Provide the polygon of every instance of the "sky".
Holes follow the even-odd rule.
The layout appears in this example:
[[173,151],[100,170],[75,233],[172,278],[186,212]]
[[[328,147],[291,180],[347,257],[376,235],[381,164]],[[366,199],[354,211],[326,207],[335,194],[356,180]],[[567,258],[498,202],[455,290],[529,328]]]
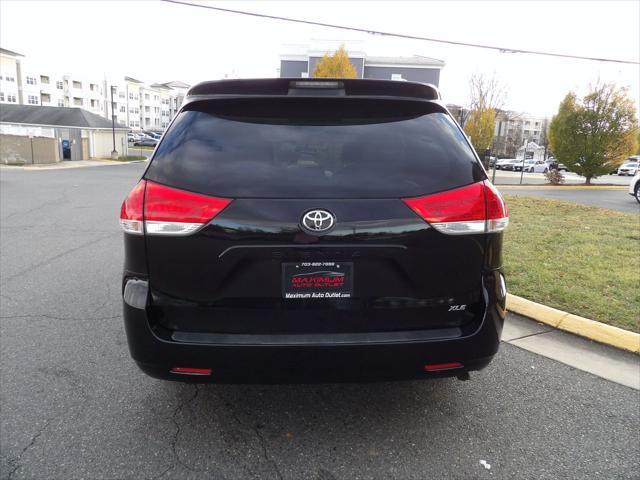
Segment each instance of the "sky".
[[[0,46],[25,55],[25,64],[41,66],[55,72],[99,77],[124,74],[150,83],[180,80],[191,84],[227,76],[244,78],[277,76],[280,55],[288,44],[303,44],[321,40],[356,42],[370,56],[410,56],[416,54],[443,60],[447,63],[441,73],[440,87],[444,102],[466,105],[469,99],[469,77],[475,73],[496,77],[507,89],[505,108],[551,117],[569,89],[583,94],[590,84],[601,81],[628,87],[637,107],[640,100],[640,66],[507,53],[414,40],[405,40],[249,17],[154,1],[60,1],[0,0]],[[223,1],[201,2],[222,7],[428,37],[525,49],[640,61],[640,0],[630,1],[330,1]]]

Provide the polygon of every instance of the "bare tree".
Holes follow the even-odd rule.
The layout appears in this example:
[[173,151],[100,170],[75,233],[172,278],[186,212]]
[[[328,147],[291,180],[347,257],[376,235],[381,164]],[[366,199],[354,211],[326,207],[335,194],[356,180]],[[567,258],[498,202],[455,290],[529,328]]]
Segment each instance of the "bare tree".
[[495,134],[495,125],[496,113],[504,105],[506,98],[506,93],[505,89],[495,77],[487,77],[482,74],[476,73],[471,76],[470,81],[470,104],[469,113],[463,124],[464,131],[470,139],[476,151],[480,155],[485,151],[491,147]]
[[470,79],[470,110],[474,111],[492,109],[496,111],[502,109],[506,101],[507,95],[506,87],[499,82],[495,76],[487,77],[480,73],[474,73]]

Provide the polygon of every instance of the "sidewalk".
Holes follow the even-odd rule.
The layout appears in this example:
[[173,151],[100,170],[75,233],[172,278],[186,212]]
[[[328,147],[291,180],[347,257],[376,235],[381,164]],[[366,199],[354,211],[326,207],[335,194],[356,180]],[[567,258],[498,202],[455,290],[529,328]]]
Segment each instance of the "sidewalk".
[[77,168],[94,167],[124,165],[134,163],[139,163],[149,161],[147,160],[123,161],[116,161],[103,159],[105,160],[89,160],[65,161],[53,164],[47,164],[25,165],[20,166],[16,165],[12,165],[0,164],[0,169],[15,170],[29,170],[34,171],[51,170]]

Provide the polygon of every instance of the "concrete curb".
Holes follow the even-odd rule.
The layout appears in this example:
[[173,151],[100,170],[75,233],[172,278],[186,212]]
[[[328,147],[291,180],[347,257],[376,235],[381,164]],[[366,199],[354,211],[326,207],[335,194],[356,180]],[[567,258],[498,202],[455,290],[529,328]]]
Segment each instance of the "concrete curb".
[[541,189],[548,190],[559,190],[557,191],[566,190],[628,190],[629,186],[619,185],[594,185],[590,186],[578,185],[567,185],[557,186],[545,184],[537,185],[519,185],[499,184],[494,185],[499,189],[528,189],[537,190]]
[[515,313],[562,330],[584,337],[597,342],[635,353],[640,353],[640,334],[575,315],[537,303],[512,294],[508,294],[507,301],[507,309]]

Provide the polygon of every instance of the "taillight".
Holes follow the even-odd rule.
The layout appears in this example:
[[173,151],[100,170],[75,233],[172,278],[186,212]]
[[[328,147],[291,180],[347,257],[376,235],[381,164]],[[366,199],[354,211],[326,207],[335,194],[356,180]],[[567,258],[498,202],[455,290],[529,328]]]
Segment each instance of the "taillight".
[[487,232],[499,232],[504,230],[508,225],[509,220],[507,207],[502,197],[494,185],[486,179],[484,182],[487,213]]
[[143,225],[143,207],[146,182],[145,180],[141,180],[132,190],[126,198],[121,206],[120,221],[121,226],[125,232],[133,234],[143,234],[144,230]]
[[448,191],[419,197],[402,199],[411,209],[438,231],[448,234],[468,234],[492,232],[498,232],[504,230],[508,223],[508,214],[506,206],[500,194],[490,182],[486,180]]
[[[129,195],[123,204],[121,215],[121,223],[126,232],[133,233],[143,233],[142,226],[148,235],[186,235],[196,232],[210,221],[229,204],[232,200],[199,194],[170,187],[150,181],[142,180]],[[136,197],[136,206],[140,202],[140,230],[133,231],[127,228],[129,224],[123,223],[123,214],[125,207],[135,193]],[[142,191],[144,200],[142,209],[142,202],[137,199],[139,194],[138,189]]]

